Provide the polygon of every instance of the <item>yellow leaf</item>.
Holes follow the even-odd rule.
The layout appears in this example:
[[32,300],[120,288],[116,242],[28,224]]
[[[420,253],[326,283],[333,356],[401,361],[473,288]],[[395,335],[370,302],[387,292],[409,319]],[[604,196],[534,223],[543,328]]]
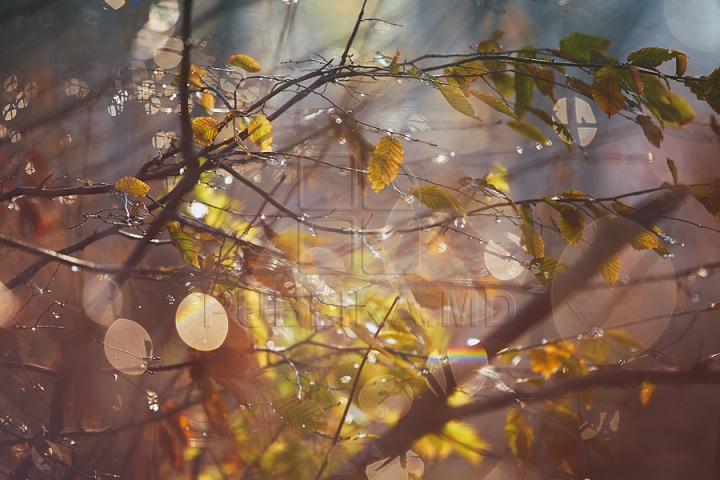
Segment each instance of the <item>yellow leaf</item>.
[[372,185],[373,191],[378,192],[391,183],[396,177],[404,158],[404,152],[400,141],[388,135],[381,138],[377,145],[375,146],[373,155],[368,166],[368,178]]
[[469,117],[478,120],[480,119],[475,114],[474,110],[469,102],[464,95],[461,89],[450,81],[454,79],[448,79],[449,84],[435,83],[440,91],[452,108]]
[[[463,79],[466,82],[473,82],[481,79],[489,71],[478,61],[469,61],[471,62],[462,63],[451,68],[452,75],[457,78]],[[461,58],[458,62],[464,61]]]
[[621,111],[625,104],[624,98],[620,86],[620,77],[617,71],[611,66],[607,65],[596,72],[592,85],[592,95],[598,106],[602,110],[610,117],[615,114]]
[[450,442],[456,453],[474,464],[478,464],[483,458],[480,452],[490,450],[491,445],[483,439],[472,425],[457,421],[450,421],[443,426],[442,435],[446,440]]
[[389,71],[390,69],[391,74],[396,75],[400,72],[400,68],[397,64],[400,58],[400,51],[398,48],[396,54],[393,58],[389,66]]
[[330,473],[334,472],[337,469],[342,466],[351,459],[351,455],[346,446],[342,444],[336,444],[338,445],[331,446],[328,455],[328,462],[327,471]]
[[174,244],[181,254],[184,261],[197,267],[200,268],[198,256],[195,247],[194,239],[183,230],[178,221],[167,222],[168,230],[171,242]]
[[265,116],[261,115],[255,115],[252,119],[248,127],[248,135],[251,141],[256,145],[264,152],[272,152],[272,145],[273,137],[272,126]]
[[234,66],[241,68],[246,71],[252,73],[260,72],[261,68],[257,61],[250,57],[250,56],[239,54],[238,55],[234,55],[229,58],[229,63]]
[[534,435],[532,430],[525,422],[522,412],[516,409],[512,409],[507,416],[504,430],[508,445],[513,454],[519,459],[521,463],[529,463],[532,452],[532,447],[534,439]]
[[127,193],[133,195],[143,197],[149,192],[150,187],[144,182],[134,177],[130,176],[126,176],[119,180],[115,185],[115,189],[119,191]]
[[676,76],[683,76],[687,68],[687,57],[684,53],[674,52],[678,54],[675,58],[676,62]]
[[511,129],[520,135],[543,145],[549,145],[550,143],[545,134],[532,124],[524,121],[508,121],[507,124]]
[[619,277],[620,269],[620,261],[619,256],[616,254],[610,257],[602,264],[601,269],[601,273],[603,278],[611,289],[613,289],[616,282]]
[[454,209],[464,216],[466,211],[464,209],[450,192],[442,188],[435,185],[424,185],[412,191],[411,194],[419,200],[424,205],[433,210],[437,210]]
[[288,301],[292,310],[297,318],[297,325],[302,328],[309,329],[313,328],[313,316],[307,302],[301,297],[296,298],[290,297]]
[[643,406],[647,406],[657,386],[651,382],[646,380],[641,384],[640,395],[640,400]]
[[567,206],[561,211],[561,215],[558,224],[561,234],[571,245],[576,246],[581,239],[585,224],[584,218],[582,214],[579,210]]
[[536,258],[540,258],[544,256],[544,243],[542,238],[535,229],[533,216],[531,208],[527,203],[523,203],[520,208],[520,212],[522,223],[520,228],[521,230],[521,244],[524,248],[526,252]]
[[192,123],[193,137],[200,144],[207,146],[212,145],[214,139],[217,135],[219,131],[219,122],[211,117],[199,117],[194,119]]
[[596,338],[583,338],[579,340],[577,346],[584,359],[594,364],[600,364],[605,362],[610,349],[610,345],[607,339],[603,337]]
[[322,408],[314,401],[309,399],[301,400],[294,396],[290,396],[273,401],[273,405],[284,418],[291,427],[296,429],[323,430],[327,427],[326,415]]
[[211,114],[215,106],[215,98],[213,94],[209,92],[202,92],[200,95],[200,103],[205,109],[208,114]]
[[[190,65],[190,73],[188,79],[188,83],[192,86],[199,89],[205,87],[202,81],[202,77],[206,74],[206,70],[200,67],[194,65]],[[175,74],[175,81],[180,81],[180,74],[179,72]]]
[[542,285],[549,286],[556,275],[567,269],[567,267],[562,261],[547,257],[540,258],[535,258],[530,262],[529,267],[531,271]]
[[529,350],[530,363],[531,369],[533,372],[541,374],[547,381],[557,370],[561,368],[563,364],[560,356],[556,354],[557,353],[546,348],[541,347]]
[[637,339],[625,331],[616,329],[604,330],[604,335],[614,341],[627,350],[632,353],[636,353],[647,348],[645,344],[641,340]]
[[516,118],[515,114],[509,107],[505,101],[492,95],[487,94],[483,92],[473,89],[469,89],[470,93],[474,96],[493,109],[499,112],[509,116],[513,118]]
[[633,237],[630,241],[630,243],[634,250],[639,251],[650,249],[658,248],[660,245],[658,238],[652,233],[646,230]]

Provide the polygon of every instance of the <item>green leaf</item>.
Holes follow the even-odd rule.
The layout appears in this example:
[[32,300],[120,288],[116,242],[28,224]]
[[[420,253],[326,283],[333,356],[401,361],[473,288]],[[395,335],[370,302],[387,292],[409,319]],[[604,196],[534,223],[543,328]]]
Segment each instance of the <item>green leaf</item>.
[[515,80],[514,84],[515,96],[515,113],[518,118],[522,118],[525,114],[528,108],[532,106],[533,100],[533,88],[535,87],[535,83],[531,69],[527,66],[521,64],[516,66]]
[[487,105],[491,108],[499,112],[514,118],[516,118],[515,114],[509,107],[505,101],[496,97],[474,89],[469,89],[470,93],[477,98]]
[[184,261],[197,267],[200,268],[198,257],[195,245],[194,239],[183,230],[179,222],[175,221],[167,222],[167,226],[171,241],[181,254]]
[[611,66],[605,66],[598,70],[595,75],[592,85],[592,96],[601,110],[602,110],[610,117],[622,110],[625,104],[624,97],[621,90],[620,83],[620,77],[616,69]]
[[604,330],[604,335],[614,341],[627,350],[632,353],[636,353],[647,348],[645,344],[640,340],[635,338],[625,331],[616,329]]
[[566,190],[559,195],[559,197],[564,199],[579,200],[586,200],[590,198],[590,195],[584,192],[577,190]]
[[679,52],[673,51],[659,47],[646,47],[628,54],[627,61],[638,67],[651,69],[657,67],[667,61],[674,59],[680,55],[684,55]]
[[507,416],[504,430],[508,445],[513,454],[517,457],[520,462],[525,464],[529,463],[532,453],[532,447],[534,440],[534,435],[532,430],[526,423],[523,415],[521,411],[516,409],[512,409]]
[[644,95],[648,107],[655,117],[662,123],[673,126],[685,126],[695,118],[695,113],[691,106],[680,96],[668,90],[665,83],[653,76],[643,74],[643,78],[645,82],[645,88]]
[[368,165],[368,178],[371,183],[374,191],[378,192],[394,181],[404,160],[404,152],[401,142],[389,135],[381,138],[379,142],[375,146],[373,154]]
[[272,152],[272,145],[273,137],[272,126],[265,116],[261,115],[255,115],[252,119],[248,127],[248,135],[250,140],[264,152]]
[[[511,97],[514,92],[514,84],[515,78],[512,74],[505,72],[497,72],[491,74],[490,77],[492,81],[494,86],[498,92],[503,98],[507,98]],[[501,70],[502,68],[506,68],[503,63],[501,67],[496,68],[496,70]]]
[[577,442],[573,436],[563,429],[559,428],[549,428],[545,433],[546,456],[558,469],[572,475],[577,464],[579,447]]
[[273,406],[277,409],[280,414],[291,427],[295,429],[304,429],[314,431],[321,431],[327,428],[327,424],[326,415],[324,411],[317,403],[310,399],[300,400],[295,395],[278,399],[272,402]]
[[720,68],[717,68],[710,74],[705,82],[705,86],[703,94],[704,97],[707,102],[716,113],[720,114]]
[[580,62],[589,62],[591,52],[596,52],[602,54],[606,52],[611,42],[608,38],[599,37],[577,32],[575,32],[561,39],[559,43],[560,49],[560,53],[563,57]]
[[661,143],[664,138],[662,130],[657,126],[653,122],[651,118],[645,115],[638,115],[635,120],[636,123],[641,126],[643,132],[647,139],[651,144],[657,148],[659,148]]
[[127,193],[133,195],[142,197],[146,196],[149,191],[150,187],[144,182],[134,177],[130,176],[126,176],[121,179],[115,183],[115,189],[119,191]]
[[241,68],[246,71],[252,73],[260,72],[261,68],[257,61],[251,57],[246,55],[238,54],[239,55],[234,55],[229,58],[229,63],[234,66]]
[[474,111],[472,106],[464,95],[461,89],[450,81],[454,79],[448,79],[449,84],[436,83],[436,85],[451,107],[463,114],[474,119],[479,120]]
[[601,266],[601,273],[603,278],[611,289],[613,289],[615,284],[619,277],[620,269],[620,257],[616,254],[609,257]]
[[465,211],[454,196],[448,191],[436,185],[424,185],[412,191],[411,194],[419,200],[424,205],[433,210],[437,210],[454,209],[463,215],[465,215]]
[[671,174],[673,180],[673,184],[676,185],[678,184],[678,170],[673,160],[668,157],[667,158],[667,164]]
[[511,129],[520,135],[543,145],[549,145],[549,141],[545,135],[545,134],[532,124],[528,122],[517,120],[509,121],[506,123]]

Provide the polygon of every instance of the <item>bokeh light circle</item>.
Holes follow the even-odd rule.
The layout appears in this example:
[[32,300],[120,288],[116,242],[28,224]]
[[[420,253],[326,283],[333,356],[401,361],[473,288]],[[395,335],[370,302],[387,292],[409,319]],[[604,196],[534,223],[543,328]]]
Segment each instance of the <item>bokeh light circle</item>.
[[91,278],[85,283],[82,296],[82,301],[85,312],[91,319],[101,325],[108,326],[112,324],[120,315],[123,304],[123,296],[119,286],[112,280],[106,276],[100,275]]
[[15,303],[14,300],[14,296],[10,290],[1,283],[0,284],[0,327],[5,325],[10,319],[14,310]]
[[413,394],[411,389],[406,382],[392,375],[381,375],[373,378],[364,385],[359,395],[359,403],[362,410],[369,418],[377,422],[388,423],[395,423],[406,414],[410,407],[413,399]]
[[176,314],[176,329],[182,340],[191,347],[203,351],[208,351],[216,349],[222,345],[228,333],[229,325],[228,317],[224,308],[217,299],[209,295],[201,293],[190,293],[179,305]]
[[500,280],[510,280],[519,277],[525,273],[525,268],[516,258],[524,253],[521,246],[519,237],[512,233],[506,232],[503,238],[498,242],[491,240],[487,244],[484,255],[484,261],[489,272],[495,277]]
[[152,343],[148,332],[139,324],[131,320],[119,318],[107,329],[104,341],[105,355],[112,366],[121,372],[130,375],[141,375],[147,368],[147,363],[152,354]]

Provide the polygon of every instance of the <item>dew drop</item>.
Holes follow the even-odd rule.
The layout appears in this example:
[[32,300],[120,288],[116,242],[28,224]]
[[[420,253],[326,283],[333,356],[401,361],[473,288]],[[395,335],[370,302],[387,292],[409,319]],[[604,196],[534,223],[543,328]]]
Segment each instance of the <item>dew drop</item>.
[[522,147],[521,146],[517,146],[516,148],[516,152],[519,154],[523,154],[523,150],[524,151]]

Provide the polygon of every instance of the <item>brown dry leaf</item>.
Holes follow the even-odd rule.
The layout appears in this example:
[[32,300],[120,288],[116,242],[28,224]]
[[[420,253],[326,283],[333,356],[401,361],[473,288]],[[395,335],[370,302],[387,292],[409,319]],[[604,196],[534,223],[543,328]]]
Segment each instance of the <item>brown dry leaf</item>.
[[251,370],[257,366],[253,353],[253,347],[248,335],[243,327],[230,320],[228,334],[222,345],[217,349],[207,352],[201,352],[190,348],[190,359],[200,361],[189,367],[191,378],[196,382],[202,382],[204,378],[209,377],[233,396],[238,403],[247,405],[249,396],[255,390],[259,380],[251,376]]

